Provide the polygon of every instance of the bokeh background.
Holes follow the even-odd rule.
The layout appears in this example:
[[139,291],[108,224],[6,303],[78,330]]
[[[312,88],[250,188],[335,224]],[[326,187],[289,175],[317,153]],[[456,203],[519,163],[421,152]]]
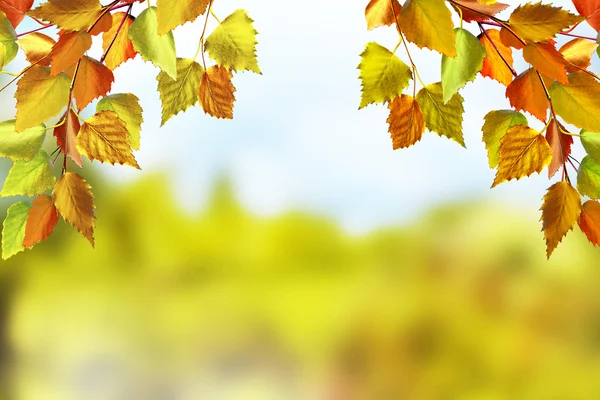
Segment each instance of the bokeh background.
[[[240,6],[248,10],[260,32],[258,49],[263,75],[241,74],[234,79],[238,90],[234,121],[212,121],[197,108],[180,115],[160,129],[160,102],[153,83],[158,70],[138,59],[118,69],[113,92],[131,91],[139,96],[145,110],[141,150],[136,156],[144,171],[87,164],[83,173],[92,184],[97,206],[96,250],[63,222],[48,241],[0,265],[0,399],[33,400],[309,399],[338,400],[455,399],[478,400],[515,399],[600,399],[600,255],[578,231],[571,234],[547,262],[538,211],[548,180],[543,175],[489,189],[495,172],[489,170],[480,131],[484,114],[493,109],[509,108],[501,85],[481,77],[463,91],[467,102],[464,128],[468,150],[430,133],[415,148],[393,153],[386,125],[386,108],[381,106],[358,111],[360,91],[357,67],[363,46],[373,39],[392,48],[398,39],[391,28],[367,32],[363,14],[367,1],[330,0],[296,3],[267,0],[216,1],[215,12],[222,18]],[[180,57],[194,55],[200,31],[198,23],[184,25],[175,32]],[[439,80],[439,55],[412,47],[421,74],[429,83]],[[0,93],[2,119],[14,118],[13,91]],[[1,215],[17,199],[1,199]],[[4,177],[11,163],[0,160],[0,178]],[[22,58],[8,67],[20,71]],[[573,9],[569,1],[552,2]],[[584,26],[577,32],[591,34]]]

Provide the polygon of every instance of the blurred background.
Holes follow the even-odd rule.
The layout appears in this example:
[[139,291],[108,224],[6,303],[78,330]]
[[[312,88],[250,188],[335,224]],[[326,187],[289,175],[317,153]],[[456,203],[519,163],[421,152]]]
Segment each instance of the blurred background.
[[[367,32],[363,14],[367,1],[310,1],[301,7],[268,0],[216,2],[215,12],[222,18],[242,5],[256,21],[262,75],[236,75],[237,100],[235,121],[215,121],[193,108],[160,128],[160,101],[152,84],[158,71],[138,58],[117,70],[113,92],[131,91],[139,96],[145,110],[141,150],[136,156],[144,171],[87,163],[82,173],[92,185],[97,205],[96,250],[63,221],[49,240],[0,264],[0,400],[234,400],[559,399],[600,399],[600,255],[578,231],[570,234],[548,262],[539,221],[541,198],[550,183],[543,175],[488,190],[495,172],[489,170],[480,131],[483,116],[490,110],[509,107],[500,84],[479,78],[464,90],[466,151],[448,140],[429,133],[415,148],[393,153],[383,106],[357,111],[361,92],[356,69],[363,46],[372,39],[393,48],[397,38],[392,29]],[[175,31],[180,56],[193,56],[199,34],[198,24],[188,24]],[[439,80],[439,55],[413,49],[420,72],[429,83]],[[2,120],[14,118],[12,91],[0,93]],[[0,216],[18,199],[0,199]],[[1,160],[0,180],[11,165]],[[22,58],[9,66],[18,72],[23,66]],[[558,5],[573,9],[569,1],[554,1]]]

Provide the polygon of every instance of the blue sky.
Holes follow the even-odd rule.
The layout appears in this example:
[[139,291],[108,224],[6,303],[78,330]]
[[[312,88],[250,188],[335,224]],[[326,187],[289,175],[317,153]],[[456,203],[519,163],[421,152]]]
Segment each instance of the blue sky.
[[[134,92],[141,100],[145,121],[142,132],[142,149],[136,156],[144,172],[124,167],[100,166],[100,170],[117,184],[126,184],[148,173],[163,171],[169,174],[174,191],[184,207],[191,210],[201,209],[209,195],[214,179],[221,174],[229,175],[241,199],[247,207],[261,215],[273,215],[289,209],[301,208],[332,216],[352,232],[360,233],[382,225],[409,221],[437,204],[468,198],[491,199],[530,211],[538,210],[544,190],[550,185],[546,174],[504,184],[490,191],[494,173],[487,166],[486,153],[481,138],[482,117],[492,109],[510,108],[502,85],[480,77],[462,91],[466,110],[464,128],[467,150],[445,138],[429,133],[413,148],[393,152],[387,129],[387,107],[374,105],[359,111],[360,91],[357,68],[364,45],[374,40],[392,49],[397,41],[397,34],[389,27],[367,32],[364,17],[365,0],[325,0],[296,3],[271,0],[216,0],[214,10],[221,19],[241,6],[256,20],[255,27],[260,32],[258,54],[263,76],[243,72],[235,77],[237,103],[234,121],[213,120],[197,107],[177,116],[160,129],[160,104],[155,82],[158,70],[139,58],[117,69],[113,92]],[[193,57],[202,28],[199,21],[175,30],[178,57]],[[427,83],[439,81],[440,55],[411,47],[420,74]],[[552,4],[573,8],[568,0],[556,1]],[[7,120],[11,110],[5,110]]]

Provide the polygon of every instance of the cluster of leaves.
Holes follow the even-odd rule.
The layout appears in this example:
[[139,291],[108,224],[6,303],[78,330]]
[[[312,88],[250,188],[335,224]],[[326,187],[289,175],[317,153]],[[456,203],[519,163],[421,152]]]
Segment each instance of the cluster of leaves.
[[[32,10],[34,0],[1,0],[0,5],[0,66],[2,70],[22,49],[29,65],[0,91],[18,80],[15,96],[17,103],[16,119],[0,123],[0,157],[10,158],[14,163],[4,183],[0,196],[22,196],[35,197],[31,205],[24,201],[16,202],[9,210],[3,225],[2,244],[2,257],[6,259],[48,237],[61,216],[94,245],[94,198],[89,183],[72,168],[83,168],[83,156],[104,163],[126,165],[140,169],[133,152],[140,149],[140,134],[143,117],[138,97],[130,93],[110,93],[114,79],[113,70],[138,55],[160,69],[157,79],[162,106],[162,126],[175,115],[199,103],[205,113],[217,118],[233,119],[234,94],[233,73],[245,71],[260,72],[256,56],[256,33],[252,21],[244,10],[237,10],[222,21],[212,12],[213,0],[157,0],[155,7],[150,0],[116,0],[104,5],[98,0],[49,0]],[[198,51],[193,59],[177,58],[173,28],[194,21],[203,15]],[[40,24],[41,28],[17,34],[16,29],[26,16]],[[100,35],[103,45],[101,56],[97,60],[89,55],[93,37]],[[53,131],[57,149],[50,155],[42,149],[48,131]],[[79,114],[98,99],[94,114],[85,120]],[[62,167],[59,179],[51,168],[62,155]],[[148,4],[138,16],[133,15],[134,3]],[[217,27],[208,35],[207,28],[211,16],[218,22]],[[54,38],[39,31],[54,27],[58,31]],[[51,119],[59,116],[58,123],[52,126],[44,125]],[[201,63],[195,60],[201,55]]]
[[[418,142],[427,129],[465,146],[462,127],[465,102],[459,91],[479,74],[506,86],[506,95],[513,109],[492,111],[486,115],[482,130],[491,168],[497,170],[492,187],[513,179],[520,179],[547,168],[550,180],[561,170],[560,180],[549,188],[543,200],[541,211],[548,258],[565,236],[577,223],[593,245],[600,245],[600,194],[600,132],[600,99],[600,77],[589,70],[592,57],[598,46],[597,38],[577,35],[570,32],[585,20],[596,31],[600,30],[600,0],[572,0],[579,16],[558,7],[540,3],[524,3],[513,9],[507,21],[496,16],[510,6],[493,0],[407,0],[402,4],[397,0],[371,0],[366,9],[367,26],[369,30],[382,26],[394,26],[399,34],[399,42],[393,52],[375,42],[367,44],[359,67],[362,84],[361,108],[378,103],[387,103],[390,112],[388,122],[394,149],[406,148]],[[421,80],[406,41],[441,53],[441,82],[427,85]],[[571,154],[575,136],[579,138],[587,154],[580,164]],[[513,56],[514,51],[522,51],[522,57],[530,66],[520,73],[515,70]],[[545,125],[541,131],[532,128],[522,110]],[[406,51],[409,66],[394,54],[401,45]],[[568,166],[577,171],[577,183],[575,188],[569,176]],[[469,22],[480,31],[478,37],[462,26]],[[570,39],[560,48],[554,38],[558,35]],[[405,94],[412,79],[413,83],[412,95]],[[452,11],[461,23],[455,28]],[[417,80],[422,86],[417,93]],[[580,133],[572,133],[572,129],[580,129]]]

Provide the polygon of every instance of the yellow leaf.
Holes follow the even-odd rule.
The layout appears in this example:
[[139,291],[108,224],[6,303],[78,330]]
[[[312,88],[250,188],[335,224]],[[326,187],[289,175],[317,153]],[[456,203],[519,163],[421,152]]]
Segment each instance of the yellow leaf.
[[585,69],[590,66],[592,56],[598,47],[598,43],[591,42],[585,39],[577,38],[568,42],[559,49],[566,61],[573,65],[567,65],[567,72],[577,72],[581,68]]
[[389,125],[389,131],[391,135],[394,150],[411,146],[420,140],[425,130],[425,123],[424,116],[417,101],[413,97],[406,95],[402,95],[389,103],[390,114],[387,121]]
[[448,9],[444,0],[407,0],[403,7],[399,18],[400,26],[407,39],[416,44],[419,48],[425,47],[437,51],[450,57],[456,57],[454,26],[452,20],[450,10]]
[[579,218],[582,211],[581,198],[578,192],[567,181],[561,181],[550,187],[547,193],[544,197],[544,202],[541,208],[542,212],[543,230],[547,245],[547,256],[549,259],[551,255],[566,234],[573,229]]
[[200,103],[205,113],[217,118],[233,119],[233,108],[235,100],[234,94],[236,90],[231,81],[232,77],[232,72],[223,67],[211,66],[202,76],[199,92]]
[[158,0],[157,4],[158,12],[158,31],[161,35],[166,33],[178,26],[188,22],[192,22],[200,15],[205,13],[210,0]]
[[41,66],[35,66],[28,70],[23,76],[18,83],[15,95],[17,102],[16,125],[16,131],[20,132],[26,129],[34,127],[56,115],[66,106],[69,96],[70,79],[66,74],[62,73],[54,77],[51,76],[49,67]]
[[572,73],[568,77],[568,85],[563,85],[556,81],[549,89],[555,110],[566,122],[587,130],[594,132],[600,132],[600,84],[594,78],[583,72]]
[[[401,6],[398,0],[371,0],[367,6],[365,11],[365,15],[367,22],[367,27],[369,31],[380,26],[392,25],[396,23],[396,19],[399,15],[401,11]],[[394,9],[391,8],[393,4]]]
[[448,102],[444,103],[443,98],[443,91],[441,83],[435,83],[422,88],[418,93],[416,98],[424,114],[426,126],[429,130],[436,133],[447,137],[455,141],[465,148],[465,144],[462,131],[462,126],[464,109],[463,105],[464,101],[463,97],[457,92]]
[[256,56],[256,36],[257,32],[252,25],[253,21],[244,10],[237,10],[225,19],[213,32],[206,40],[205,48],[209,55],[218,65],[237,72],[243,70],[248,70],[259,74],[261,73]]
[[27,60],[32,64],[37,63],[36,65],[49,66],[52,58],[43,59],[48,56],[56,42],[55,40],[48,36],[38,32],[33,33],[29,34],[22,37],[17,41],[18,45],[23,49]]
[[139,99],[134,95],[130,93],[117,93],[106,97],[99,101],[96,108],[96,112],[105,111],[112,111],[116,112],[119,118],[126,123],[127,129],[130,133],[131,147],[135,150],[140,150],[140,137],[141,125],[143,121],[143,111],[139,103]]
[[198,100],[200,81],[204,71],[203,67],[195,61],[189,59],[177,58],[177,80],[172,79],[168,74],[163,71],[160,72],[157,78],[159,91],[162,104],[162,119],[161,126],[165,124],[170,118],[196,104]]
[[359,108],[363,108],[370,104],[377,103],[384,103],[398,97],[407,86],[412,77],[412,73],[409,67],[390,51],[384,47],[374,42],[368,43],[365,50],[361,55],[361,62],[358,68],[360,71],[360,78],[362,82],[362,96],[361,103]]
[[528,43],[544,42],[553,37],[559,32],[585,19],[581,17],[573,14],[561,8],[539,3],[527,3],[518,7],[511,15],[508,22],[512,30],[523,40]]
[[505,136],[501,139],[500,143],[498,165],[498,170],[492,188],[503,182],[532,175],[535,172],[540,173],[544,168],[550,164],[552,157],[552,150],[545,137],[535,130],[524,125],[517,125],[509,128]]
[[94,212],[94,197],[91,191],[91,186],[82,177],[75,173],[71,172],[66,172],[57,183],[53,193],[55,206],[63,219],[73,225],[94,247],[94,221],[95,217]]
[[100,15],[102,11],[102,4],[97,0],[48,0],[35,9],[30,11],[29,15],[56,25],[60,28],[70,31],[76,31],[85,30],[92,26],[96,20]]
[[83,124],[77,137],[77,149],[92,161],[97,160],[103,163],[118,164],[128,165],[139,169],[139,166],[133,155],[128,131],[125,122],[120,119],[115,111],[101,111],[91,117]]

